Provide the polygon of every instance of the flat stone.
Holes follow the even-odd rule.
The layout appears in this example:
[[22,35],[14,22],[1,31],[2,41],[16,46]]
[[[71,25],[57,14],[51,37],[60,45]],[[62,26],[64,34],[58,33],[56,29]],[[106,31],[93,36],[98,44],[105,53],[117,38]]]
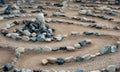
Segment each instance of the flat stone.
[[17,68],[16,68],[12,71],[15,72],[21,72],[21,70]]
[[73,56],[70,56],[65,58],[65,62],[71,62],[75,59],[74,58]]
[[0,20],[3,20],[5,18],[1,17],[0,16]]
[[61,70],[58,72],[67,72],[65,70]]
[[32,70],[30,69],[26,69],[24,68],[20,71],[25,72],[32,72]]
[[111,46],[104,46],[100,51],[101,54],[106,54],[111,52]]
[[78,49],[82,47],[81,46],[80,44],[74,44],[74,47]]
[[71,35],[77,35],[79,33],[74,31],[73,31],[72,30]]
[[51,72],[56,72],[58,71],[52,68],[50,71]]
[[89,32],[87,31],[83,33],[86,35],[93,35],[93,32]]
[[87,54],[82,57],[84,60],[90,60],[91,59],[91,55],[89,54]]
[[27,41],[29,41],[30,40],[29,36],[22,36],[22,40]]
[[89,71],[92,72],[102,72],[100,70],[96,70],[94,71]]
[[10,38],[11,37],[11,33],[9,33],[5,35],[7,36],[5,37],[9,37]]
[[46,45],[43,49],[42,47],[42,51],[44,51],[48,52],[52,51],[52,48],[47,46]]
[[114,65],[109,65],[106,69],[110,72],[116,72],[116,66]]
[[46,38],[45,41],[47,42],[51,42],[53,40],[50,38]]
[[83,22],[86,22],[87,20],[87,18],[85,17],[83,17],[79,19]]
[[57,58],[54,57],[51,57],[47,58],[48,62],[51,63],[56,63],[57,62]]
[[66,47],[68,51],[74,51],[75,49],[75,48],[71,46],[68,46]]
[[36,47],[32,49],[34,50],[34,51],[38,53],[42,51],[42,48],[40,47]]
[[20,53],[24,53],[25,52],[25,48],[21,47],[18,47],[15,51]]
[[61,41],[63,38],[63,36],[62,35],[58,35],[54,37],[57,41]]
[[43,59],[41,63],[44,65],[48,64],[48,60],[47,59]]

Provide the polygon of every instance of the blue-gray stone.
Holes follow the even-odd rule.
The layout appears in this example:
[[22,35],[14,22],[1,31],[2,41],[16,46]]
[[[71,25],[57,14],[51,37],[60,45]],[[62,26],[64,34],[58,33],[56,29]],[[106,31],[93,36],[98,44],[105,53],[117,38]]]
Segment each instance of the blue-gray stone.
[[31,36],[30,41],[35,42],[37,41],[37,38],[36,37],[32,37]]
[[43,42],[45,40],[45,36],[41,34],[37,36],[37,40],[41,42]]
[[82,46],[82,47],[87,45],[87,41],[85,40],[82,41],[78,43]]
[[93,35],[94,33],[93,32],[89,32],[87,31],[83,33],[86,35]]
[[106,54],[111,52],[111,46],[104,46],[100,51],[101,54]]
[[6,4],[6,0],[1,0],[2,5],[3,4]]
[[13,64],[12,63],[8,63],[3,67],[3,71],[5,72],[9,71],[13,69]]
[[15,57],[18,58],[20,57],[20,53],[19,52],[15,52]]
[[1,33],[5,36],[9,33],[7,29],[3,29],[2,28]]
[[84,72],[83,69],[76,69],[75,72]]
[[58,58],[57,61],[58,65],[61,65],[65,63],[64,59],[62,58]]
[[76,62],[82,62],[83,60],[83,58],[78,56],[76,58]]
[[53,19],[52,17],[51,22],[56,23],[57,21],[54,17]]
[[12,71],[15,72],[23,72],[19,69],[16,68]]

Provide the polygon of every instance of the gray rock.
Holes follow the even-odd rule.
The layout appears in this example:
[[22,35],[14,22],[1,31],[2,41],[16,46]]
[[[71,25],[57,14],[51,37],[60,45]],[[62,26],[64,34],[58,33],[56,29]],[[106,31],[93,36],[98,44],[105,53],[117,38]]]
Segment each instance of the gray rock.
[[45,36],[42,34],[41,34],[37,36],[37,40],[41,42],[43,42],[45,40]]
[[37,41],[37,38],[36,37],[32,37],[31,36],[30,41],[35,42]]
[[18,33],[11,33],[11,37],[14,39],[18,40],[21,39],[21,38]]
[[42,48],[40,47],[36,47],[32,49],[36,52],[41,52],[42,50]]
[[91,55],[89,54],[87,54],[82,57],[84,60],[90,60],[91,59]]
[[18,58],[20,57],[20,52],[15,52],[15,57]]
[[83,58],[78,56],[76,58],[76,62],[82,62],[83,60]]
[[56,63],[57,62],[57,58],[54,57],[51,57],[47,58],[48,62],[51,63]]
[[22,69],[22,72],[34,72],[30,69]]
[[23,33],[28,36],[32,35],[31,34],[28,30],[24,30]]
[[44,51],[48,52],[52,51],[52,48],[47,46],[43,48],[42,47],[42,51]]
[[82,41],[78,43],[82,46],[82,47],[87,45],[87,41],[85,40]]
[[73,56],[70,56],[65,58],[65,62],[71,62],[75,59],[74,58]]
[[17,68],[16,68],[12,71],[15,72],[21,72],[21,70]]
[[87,18],[85,17],[79,19],[83,22],[86,22],[87,20]]
[[101,54],[106,54],[111,52],[111,46],[104,46],[100,51]]
[[114,65],[109,65],[107,68],[108,72],[116,72],[116,66]]
[[8,63],[3,67],[3,71],[5,72],[9,71],[13,69],[13,64],[12,63]]
[[84,70],[82,69],[76,69],[75,72],[84,72]]
[[44,14],[42,12],[38,14],[36,18],[36,22],[39,24],[39,28],[41,28],[46,29],[45,25],[45,21]]
[[56,23],[57,21],[54,17],[53,19],[52,17],[51,22]]
[[117,46],[116,45],[112,45],[111,48],[111,52],[116,52],[117,50]]
[[30,40],[29,36],[22,36],[22,40],[27,41],[29,41]]

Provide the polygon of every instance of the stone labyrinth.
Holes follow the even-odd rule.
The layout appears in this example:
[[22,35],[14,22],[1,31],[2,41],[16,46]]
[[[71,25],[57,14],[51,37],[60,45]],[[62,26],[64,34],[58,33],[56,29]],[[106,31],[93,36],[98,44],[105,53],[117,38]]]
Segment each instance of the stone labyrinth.
[[111,4],[105,1],[106,2],[100,2],[99,0],[95,2],[85,1],[87,2],[81,2],[78,0],[71,1],[69,0],[49,0],[42,0],[38,2],[33,2],[33,3],[29,5],[25,3],[17,2],[17,4],[12,4],[1,5],[0,8],[0,72],[120,72],[120,48],[119,50],[120,44],[120,32],[119,34],[120,28],[120,5],[117,5]]

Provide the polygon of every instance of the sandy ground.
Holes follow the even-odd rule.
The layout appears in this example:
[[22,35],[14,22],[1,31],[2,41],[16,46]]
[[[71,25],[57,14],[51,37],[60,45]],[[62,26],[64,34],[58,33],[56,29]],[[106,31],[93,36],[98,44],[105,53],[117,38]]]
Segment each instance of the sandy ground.
[[[66,70],[71,70],[72,72],[76,69],[78,68],[82,68],[87,72],[91,70],[93,70],[100,69],[112,64],[120,64],[120,56],[119,58],[120,53],[120,49],[119,48],[118,52],[102,56],[96,57],[98,58],[91,59],[91,60],[79,63],[79,62],[66,63],[63,65],[56,65],[58,64],[43,66],[40,64],[42,59],[52,56],[55,57],[62,57],[64,58],[68,56],[82,56],[82,55],[90,53],[93,54],[96,52],[98,52],[103,46],[111,44],[115,44],[118,39],[114,38],[115,37],[101,36],[102,37],[94,36],[88,36],[82,35],[72,36],[68,35],[68,37],[64,39],[64,40],[60,42],[42,43],[38,42],[32,43],[33,42],[16,41],[12,39],[3,37],[4,36],[0,35],[0,44],[5,44],[7,45],[19,47],[19,46],[24,47],[34,47],[39,46],[43,47],[45,46],[49,46],[53,48],[63,46],[72,45],[79,42],[80,41],[84,39],[90,39],[92,40],[92,44],[85,47],[81,49],[78,49],[73,52],[60,51],[51,53],[52,52],[44,53],[26,53],[22,54],[21,58],[18,61],[15,65],[15,67],[19,68],[23,68],[40,69],[49,69],[53,68],[57,70],[65,69]],[[50,23],[48,24],[56,30],[55,34],[70,34],[71,31],[75,31],[80,32],[88,31],[104,33],[112,35],[119,37],[120,37],[120,35],[119,31],[111,30],[107,30],[101,29],[101,30],[93,28],[86,27],[73,25],[70,25],[62,23]],[[112,28],[119,25],[114,22],[112,22],[98,18],[91,17],[82,15],[78,15],[78,10],[80,9],[65,9],[65,14],[70,17],[76,16],[81,17],[85,17],[89,19],[90,20],[95,20],[97,23],[97,25],[104,26],[104,25],[108,27]],[[0,49],[0,66],[1,66],[9,61],[9,60],[12,56],[13,52],[12,52],[9,50],[4,49]],[[0,28],[2,28],[6,26],[6,24],[8,24],[14,21],[15,20],[32,19],[35,17],[27,17],[25,18],[19,18],[7,20],[0,21]],[[58,20],[63,20],[71,22],[75,22],[78,24],[83,24],[87,25],[90,23],[86,23],[61,17],[52,17],[50,18],[55,18]],[[47,9],[46,11],[48,14],[49,15],[45,18],[49,18],[53,11],[54,12],[59,8],[54,8],[52,9]],[[120,20],[120,16],[108,16],[113,18],[117,21],[119,21]],[[17,26],[11,29],[9,30],[11,31],[17,27],[21,27],[19,26]],[[74,3],[70,3],[71,7]],[[116,5],[115,7],[117,7]],[[37,15],[36,13],[35,15]]]

